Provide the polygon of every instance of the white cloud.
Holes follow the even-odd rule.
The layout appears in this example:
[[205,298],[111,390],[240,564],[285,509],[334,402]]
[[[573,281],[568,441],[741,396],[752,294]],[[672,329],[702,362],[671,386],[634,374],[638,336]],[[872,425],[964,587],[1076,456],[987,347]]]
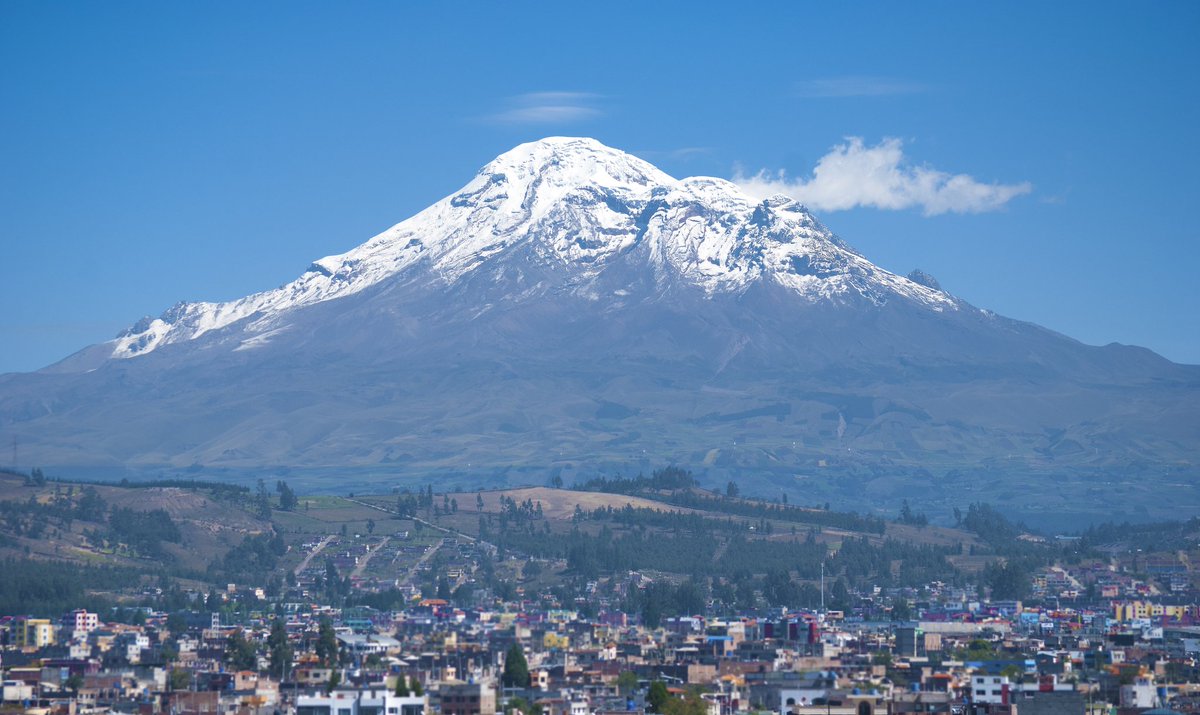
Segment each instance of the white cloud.
[[925,166],[913,166],[906,161],[900,139],[888,138],[873,146],[865,146],[861,138],[851,137],[818,160],[811,179],[791,179],[782,172],[771,174],[765,171],[749,177],[738,171],[733,181],[749,194],[762,199],[775,194],[787,195],[817,211],[836,211],[862,207],[897,210],[919,207],[926,216],[948,213],[977,213],[998,210],[1013,198],[1032,192],[1031,183],[1005,184],[982,183],[965,174],[954,175]]
[[893,78],[870,76],[841,76],[800,81],[795,85],[798,95],[805,98],[832,98],[889,96],[919,93],[927,91],[930,87],[920,83]]
[[583,92],[552,91],[528,93],[511,97],[507,100],[508,108],[491,115],[487,118],[494,122],[510,124],[545,124],[574,122],[601,116],[601,112],[595,105],[600,95]]
[[696,146],[690,146],[667,150],[647,149],[638,149],[630,152],[635,155],[647,160],[656,160],[667,159],[679,161],[688,161],[698,157],[712,153],[712,147]]

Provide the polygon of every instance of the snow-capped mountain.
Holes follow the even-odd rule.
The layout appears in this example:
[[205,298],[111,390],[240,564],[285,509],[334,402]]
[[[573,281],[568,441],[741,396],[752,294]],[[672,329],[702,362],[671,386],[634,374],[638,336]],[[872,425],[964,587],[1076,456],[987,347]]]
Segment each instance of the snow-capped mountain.
[[333,490],[381,479],[541,482],[546,476],[630,472],[672,462],[695,469],[717,484],[736,477],[748,490],[858,508],[908,497],[915,502],[1033,499],[1038,508],[1076,511],[1097,506],[1094,478],[1122,484],[1125,506],[1153,508],[1168,483],[1177,502],[1200,503],[1200,369],[1171,363],[1144,349],[1122,346],[1090,347],[1040,327],[998,316],[943,292],[934,278],[917,270],[905,278],[877,267],[832,234],[801,205],[781,195],[758,202],[720,178],[672,178],[644,161],[589,139],[552,138],[519,146],[488,164],[462,189],[346,253],[316,260],[296,281],[228,303],[185,302],[35,374],[0,376],[0,432],[15,435],[31,465],[98,475],[181,472],[232,478],[284,471]]
[[568,288],[581,294],[595,294],[595,279],[618,257],[640,250],[658,274],[661,288],[677,283],[698,288],[707,294],[740,293],[759,280],[784,286],[803,300],[835,300],[853,295],[877,302],[900,298],[937,310],[959,308],[947,294],[879,269],[837,239],[801,205],[781,195],[758,203],[729,181],[704,177],[676,180],[642,160],[587,138],[551,138],[518,146],[484,167],[467,186],[347,253],[316,260],[305,274],[285,286],[227,303],[180,303],[156,319],[145,318],[113,341],[112,357],[129,359],[166,344],[196,339],[212,331],[251,317],[246,332],[253,337],[275,329],[288,310],[350,295],[387,280],[422,280],[451,284],[486,266],[490,258],[507,251],[524,250],[540,267],[569,273]]

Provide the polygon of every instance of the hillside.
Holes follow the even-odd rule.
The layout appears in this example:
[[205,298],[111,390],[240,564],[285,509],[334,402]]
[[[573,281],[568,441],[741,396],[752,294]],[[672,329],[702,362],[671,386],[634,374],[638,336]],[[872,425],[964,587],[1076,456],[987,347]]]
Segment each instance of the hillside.
[[[879,586],[918,588],[932,582],[990,581],[1007,568],[1027,570],[1065,555],[1059,547],[1021,540],[1020,530],[987,506],[971,506],[962,528],[929,527],[919,513],[903,524],[866,515],[723,495],[698,488],[690,472],[668,467],[643,478],[590,481],[588,490],[540,487],[438,493],[428,486],[413,493],[399,487],[389,494],[333,496],[295,495],[284,482],[255,490],[201,482],[152,485],[68,483],[33,475],[0,475],[0,558],[34,586],[14,592],[0,584],[0,603],[16,611],[41,612],[86,592],[89,604],[140,603],[169,583],[171,604],[187,602],[181,586],[202,594],[236,583],[237,594],[254,585],[269,595],[315,594],[328,602],[395,608],[418,598],[442,597],[464,605],[533,598],[560,605],[579,597],[641,612],[703,611],[703,595],[726,608],[753,609],[768,603],[811,607],[819,605],[821,576],[825,575],[832,608],[842,608],[849,589]],[[51,564],[76,566],[73,574]]]

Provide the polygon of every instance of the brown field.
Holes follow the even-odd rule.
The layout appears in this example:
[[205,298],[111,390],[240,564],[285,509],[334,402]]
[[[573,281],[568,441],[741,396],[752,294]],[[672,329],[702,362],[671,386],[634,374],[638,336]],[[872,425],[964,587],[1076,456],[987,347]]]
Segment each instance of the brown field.
[[[718,519],[730,518],[726,514],[679,507],[647,498],[612,494],[540,487],[528,487],[515,489],[475,492],[450,493],[449,497],[457,500],[459,511],[454,520],[455,525],[466,531],[472,531],[464,517],[477,514],[476,494],[483,496],[483,512],[498,513],[500,496],[508,496],[519,503],[529,499],[536,503],[540,501],[545,515],[550,521],[567,521],[571,519],[577,504],[587,510],[605,507],[621,508],[628,504],[634,507],[703,514]],[[871,541],[877,543],[889,538],[921,544],[944,546],[965,543],[968,547],[982,543],[973,534],[960,530],[935,526],[917,527],[887,523],[885,535],[867,534]],[[807,525],[780,520],[770,520],[775,532],[769,539],[777,541],[788,541],[807,538]],[[817,539],[823,542],[836,543],[846,538],[857,538],[864,534],[834,527],[821,527]],[[736,520],[757,521],[751,517],[732,516]],[[790,535],[792,525],[797,527],[797,536]],[[441,504],[441,495],[437,495],[435,502]]]
[[[546,518],[550,520],[569,520],[573,517],[576,505],[588,510],[604,507],[622,508],[627,504],[637,508],[659,509],[665,511],[692,512],[696,510],[682,508],[640,497],[544,487],[527,487],[515,489],[492,491],[450,493],[450,498],[457,499],[460,513],[476,513],[476,494],[481,494],[484,502],[483,511],[495,513],[500,511],[499,501],[501,496],[506,496],[520,503],[528,499],[536,503],[540,501]],[[436,501],[440,503],[440,496]]]

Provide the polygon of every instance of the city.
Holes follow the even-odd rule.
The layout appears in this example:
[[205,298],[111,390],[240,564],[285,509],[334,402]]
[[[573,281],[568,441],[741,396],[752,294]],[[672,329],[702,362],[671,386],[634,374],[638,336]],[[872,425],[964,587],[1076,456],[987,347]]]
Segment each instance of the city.
[[[100,613],[76,606],[49,613],[60,594],[31,577],[24,578],[28,611],[0,614],[4,708],[37,712],[302,713],[312,715],[439,712],[444,715],[649,713],[723,715],[738,713],[1087,713],[1200,712],[1200,525],[1194,521],[1045,538],[1019,530],[984,507],[969,508],[961,532],[928,525],[924,516],[906,508],[891,521],[762,502],[700,489],[683,470],[668,468],[637,480],[594,480],[609,492],[552,488],[436,494],[431,489],[394,496],[307,497],[281,482],[269,493],[195,483],[186,487],[64,485],[38,474],[7,478],[26,512],[31,502],[59,505],[32,533],[15,518],[17,502],[3,500],[8,546],[104,543],[93,558],[142,559],[141,552],[190,548],[187,540],[114,544],[122,507],[106,507],[104,498],[129,492],[141,501],[233,492],[238,497],[223,508],[266,526],[277,558],[258,561],[235,582],[204,584],[187,570],[145,566],[103,590],[112,605]],[[721,556],[706,555],[714,571],[687,573],[662,568],[612,569],[576,554],[596,520],[608,544],[628,538],[600,506],[587,516],[579,504],[625,501],[626,530],[650,529],[657,544],[691,538],[650,521],[683,516],[669,506],[683,500],[725,512],[725,526],[743,524],[734,514],[765,510],[771,517],[744,521],[748,535],[709,532],[696,510],[685,528],[728,548],[761,553],[776,542],[795,564],[784,571],[720,571]],[[872,572],[847,560],[851,549],[869,549],[846,529],[856,519],[878,535],[932,532],[978,539],[945,562],[939,580],[922,581],[921,557],[892,545],[884,571]],[[563,556],[530,554],[529,543],[565,541]],[[89,524],[88,510],[108,509],[108,532]],[[178,532],[222,527],[182,517]],[[11,578],[0,589],[0,604],[19,600]],[[1040,553],[1042,562],[1026,572],[1015,565]],[[815,570],[804,565],[814,548],[823,553]],[[223,559],[243,559],[249,548],[242,543]],[[634,562],[654,567],[652,555],[630,554]],[[95,602],[102,590],[89,588],[80,601]],[[163,510],[158,524],[177,522]],[[643,501],[662,508],[634,510]]]

